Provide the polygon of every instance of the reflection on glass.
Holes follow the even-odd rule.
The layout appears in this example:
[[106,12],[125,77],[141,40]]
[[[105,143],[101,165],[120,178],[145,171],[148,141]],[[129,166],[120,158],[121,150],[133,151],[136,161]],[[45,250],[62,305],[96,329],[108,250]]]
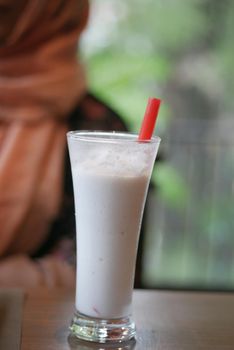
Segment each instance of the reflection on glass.
[[133,339],[123,344],[100,344],[88,342],[83,341],[78,339],[71,335],[69,335],[68,340],[70,350],[93,350],[91,349],[100,350],[133,350],[135,347],[136,343],[135,339]]

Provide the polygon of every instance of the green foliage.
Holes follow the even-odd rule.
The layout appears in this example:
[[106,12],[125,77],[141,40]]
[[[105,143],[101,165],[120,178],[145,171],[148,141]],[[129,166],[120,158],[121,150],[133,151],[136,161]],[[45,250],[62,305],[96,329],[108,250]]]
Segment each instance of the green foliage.
[[180,209],[184,209],[188,201],[189,195],[189,189],[186,184],[182,177],[174,168],[167,164],[158,164],[156,168],[153,173],[152,178],[153,182],[158,186],[158,190],[161,198],[166,204],[172,208]]
[[228,105],[233,111],[234,105],[233,93],[234,87],[234,38],[233,40],[234,34],[234,3],[232,0],[229,5],[231,6],[226,9],[224,25],[222,29],[222,36],[221,40],[216,43],[216,47],[215,51],[216,55],[216,60],[217,68],[221,71],[221,76],[226,86],[224,98],[224,103],[222,107],[223,108],[227,109],[225,105]]
[[159,85],[165,82],[166,78],[170,75],[170,66],[166,59],[141,54],[141,55],[105,51],[92,56],[88,62],[88,75],[91,87],[94,93],[109,103],[124,116],[131,130],[135,131],[139,130],[140,125],[148,97],[151,93],[152,89],[155,90],[155,95],[160,95],[160,90]]
[[140,0],[129,0],[127,7],[127,15],[120,25],[118,38],[121,46],[122,41],[125,41],[131,49],[132,43],[148,41],[151,45],[153,53],[157,54],[157,50],[165,50],[171,53],[177,53],[186,48],[194,41],[198,40],[207,28],[206,15],[201,11],[200,6],[201,1],[195,0],[166,0],[162,1],[148,0],[144,1],[144,3]]
[[217,245],[224,244],[232,240],[234,224],[234,212],[233,207],[227,197],[227,196],[228,195],[219,196],[219,199],[214,202],[209,199],[206,200],[200,208],[200,212],[198,213],[198,217],[200,218],[202,226],[201,228],[205,235],[212,237],[212,239]]
[[[189,1],[185,0],[169,0],[163,1],[146,0],[143,4],[140,0],[112,1],[112,4],[122,5],[125,14],[118,19],[118,25],[107,47],[87,55],[89,85],[92,90],[121,113],[132,131],[139,130],[140,125],[148,96],[162,96],[163,88],[173,73],[175,61],[173,54],[177,54],[188,47],[191,42],[195,42],[205,30],[206,23],[204,14],[199,7],[200,1],[196,0]],[[160,119],[157,127],[159,131],[165,130],[169,114],[168,106],[160,110]]]

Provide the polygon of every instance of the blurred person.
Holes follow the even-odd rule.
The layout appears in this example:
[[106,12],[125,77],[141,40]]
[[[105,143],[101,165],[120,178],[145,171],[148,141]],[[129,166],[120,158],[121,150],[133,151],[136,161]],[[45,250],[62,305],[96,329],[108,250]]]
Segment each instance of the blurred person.
[[6,0],[0,0],[0,286],[19,286],[23,287],[56,286],[73,287],[75,280],[74,251],[75,227],[72,183],[66,141],[66,132],[72,129],[125,130],[125,125],[115,113],[87,92],[84,71],[77,55],[77,45],[82,31],[86,26],[88,15],[88,2],[84,0]]

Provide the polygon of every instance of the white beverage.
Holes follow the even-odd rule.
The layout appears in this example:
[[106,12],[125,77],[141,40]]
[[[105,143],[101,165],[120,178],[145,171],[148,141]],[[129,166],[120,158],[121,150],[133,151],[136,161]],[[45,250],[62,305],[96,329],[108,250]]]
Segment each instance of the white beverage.
[[119,133],[75,131],[68,133],[68,142],[73,181],[76,218],[77,240],[77,274],[76,297],[76,311],[70,327],[72,334],[81,339],[103,343],[108,342],[120,342],[128,340],[135,336],[136,328],[131,316],[132,298],[138,241],[143,212],[148,186],[160,140],[154,136],[150,141],[138,142],[137,135],[126,133]]
[[77,276],[76,299],[76,307],[79,312],[89,316],[107,319],[124,317],[131,314],[132,291],[133,287],[135,264],[139,233],[148,180],[146,175],[133,176],[117,175],[106,175],[104,168],[102,173],[92,173],[79,170],[74,176],[77,192],[75,196],[77,231]]

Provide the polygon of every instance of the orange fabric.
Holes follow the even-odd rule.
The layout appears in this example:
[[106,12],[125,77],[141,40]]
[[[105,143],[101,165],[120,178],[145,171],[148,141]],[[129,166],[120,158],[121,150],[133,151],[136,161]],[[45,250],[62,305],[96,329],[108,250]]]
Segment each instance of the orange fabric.
[[[66,117],[85,92],[85,82],[83,69],[77,61],[77,44],[80,34],[86,23],[88,12],[88,4],[86,0],[28,0],[24,9],[18,19],[14,29],[0,49],[0,258],[0,283],[7,284],[2,276],[6,276],[6,262],[2,258],[14,254],[29,254],[34,252],[43,241],[48,233],[50,225],[58,213],[61,201],[63,174],[63,161],[66,138]],[[29,271],[34,270],[29,267]]]

